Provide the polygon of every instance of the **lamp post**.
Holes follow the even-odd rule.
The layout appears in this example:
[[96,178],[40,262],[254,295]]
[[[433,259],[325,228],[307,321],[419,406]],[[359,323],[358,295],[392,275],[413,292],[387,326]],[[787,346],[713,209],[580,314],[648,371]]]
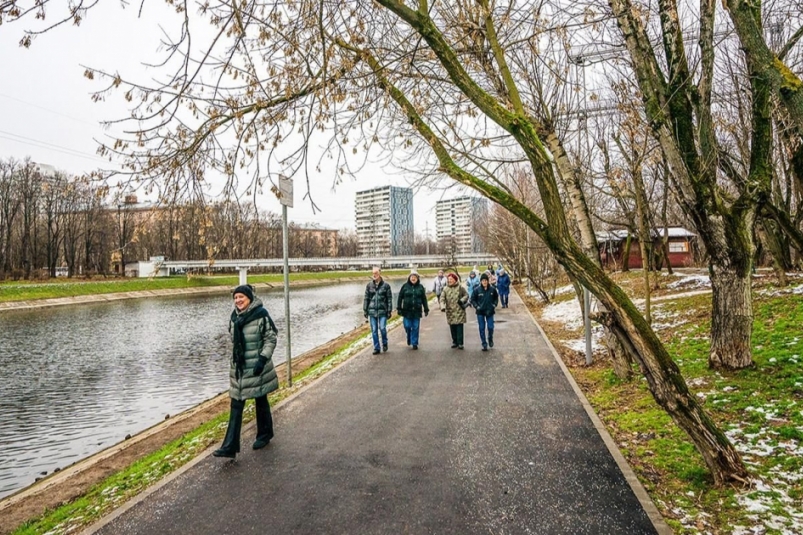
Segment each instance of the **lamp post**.
[[[582,76],[583,111],[578,116],[582,122],[582,141],[585,146],[584,148],[588,151],[587,157],[589,162],[591,157],[588,141],[588,109],[586,93],[586,83],[585,74],[586,58],[582,55],[576,55],[569,58],[571,63],[581,68]],[[586,365],[591,365],[592,361],[592,338],[590,317],[589,313],[590,305],[590,291],[583,285],[583,317],[585,336],[585,357]]]

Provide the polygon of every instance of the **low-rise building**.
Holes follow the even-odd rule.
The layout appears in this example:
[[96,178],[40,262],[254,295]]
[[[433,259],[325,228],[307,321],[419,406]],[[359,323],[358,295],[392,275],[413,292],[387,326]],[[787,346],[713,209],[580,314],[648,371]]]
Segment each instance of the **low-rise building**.
[[[630,239],[629,254],[627,260],[627,268],[638,269],[643,265],[640,246],[638,237],[631,235],[627,229],[614,229],[597,233],[597,241],[603,266],[610,269],[620,269],[625,265],[626,243],[629,235]],[[697,235],[684,228],[675,226],[667,228],[667,242],[669,258],[669,263],[674,267],[686,267],[694,265],[693,245]],[[652,248],[656,253],[661,246],[664,235],[664,228],[652,229]]]

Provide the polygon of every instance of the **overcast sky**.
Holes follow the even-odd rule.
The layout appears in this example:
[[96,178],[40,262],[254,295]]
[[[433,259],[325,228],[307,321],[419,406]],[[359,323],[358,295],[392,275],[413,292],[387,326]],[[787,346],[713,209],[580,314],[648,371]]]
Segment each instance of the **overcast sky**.
[[[97,139],[109,139],[99,122],[128,116],[126,104],[118,93],[106,102],[93,103],[89,95],[103,86],[84,78],[84,66],[119,73],[129,79],[147,80],[154,74],[141,64],[159,58],[160,22],[168,29],[175,18],[163,2],[145,2],[142,17],[137,16],[138,3],[123,10],[118,2],[101,2],[89,12],[80,27],[66,25],[36,38],[30,50],[17,46],[24,27],[19,22],[0,26],[0,138],[0,158],[29,156],[36,162],[48,164],[73,174],[80,174],[100,167],[109,169],[116,167],[96,155]],[[304,186],[297,182],[295,190],[295,206],[289,210],[289,220],[301,223],[317,223],[326,228],[354,228],[354,199],[357,191],[387,184],[407,187],[409,179],[397,171],[383,169],[377,165],[367,165],[355,180],[347,179],[332,192],[331,186],[334,169],[324,169],[314,189],[316,203],[321,211],[314,215],[308,203],[303,202]],[[415,233],[424,234],[427,223],[430,237],[435,238],[435,202],[441,198],[450,198],[466,194],[466,189],[452,186],[449,190],[421,188],[415,191]],[[258,200],[259,208],[275,212],[281,212],[280,203],[269,193]]]

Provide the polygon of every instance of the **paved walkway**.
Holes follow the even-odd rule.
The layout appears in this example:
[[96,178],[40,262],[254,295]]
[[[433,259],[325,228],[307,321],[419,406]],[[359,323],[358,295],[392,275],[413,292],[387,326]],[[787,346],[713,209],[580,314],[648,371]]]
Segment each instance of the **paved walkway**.
[[[659,519],[654,526],[555,357],[518,297],[513,294],[510,308],[498,311],[494,350],[481,352],[472,309],[466,331],[466,350],[452,350],[444,314],[436,310],[422,321],[421,349],[414,351],[405,346],[403,328],[391,332],[390,352],[373,356],[370,348],[275,409],[276,437],[264,451],[246,450],[233,462],[206,456],[155,490],[88,531],[101,534],[441,534],[645,534],[669,532]],[[253,427],[243,432],[243,443],[247,448],[253,439]]]

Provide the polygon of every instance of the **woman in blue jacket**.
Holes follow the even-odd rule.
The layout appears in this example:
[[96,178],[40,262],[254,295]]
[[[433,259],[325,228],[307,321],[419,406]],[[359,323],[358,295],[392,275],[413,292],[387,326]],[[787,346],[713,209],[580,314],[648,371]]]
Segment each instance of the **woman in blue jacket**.
[[500,269],[499,274],[497,277],[497,288],[499,295],[501,303],[502,308],[508,308],[508,301],[510,292],[510,288],[511,280],[509,276],[504,269]]

